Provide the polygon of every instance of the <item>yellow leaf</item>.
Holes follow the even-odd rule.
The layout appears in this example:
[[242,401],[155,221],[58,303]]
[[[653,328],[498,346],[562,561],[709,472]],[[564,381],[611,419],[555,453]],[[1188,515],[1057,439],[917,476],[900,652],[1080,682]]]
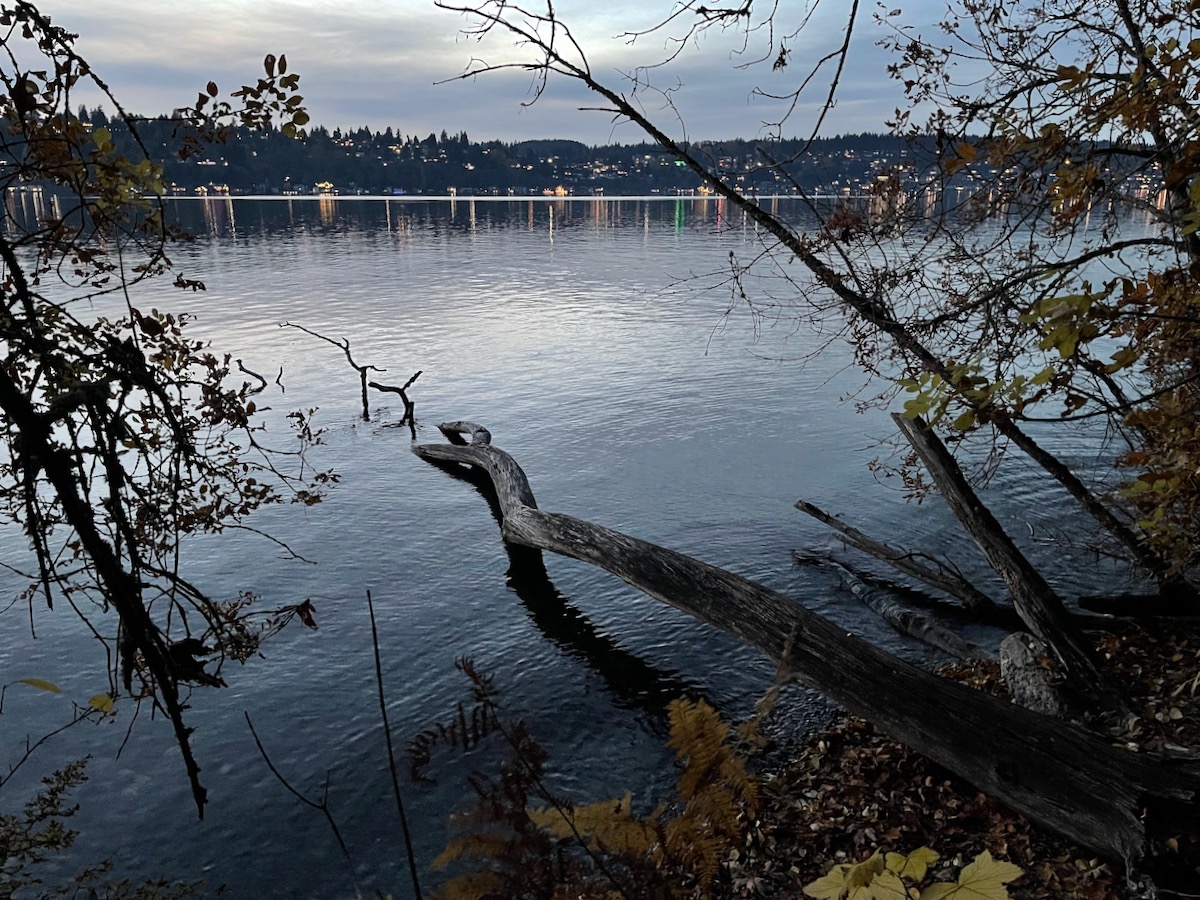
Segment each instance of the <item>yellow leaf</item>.
[[1046,367],[1031,379],[1031,384],[1040,386],[1049,383],[1055,374],[1053,367]]
[[920,900],[943,900],[948,897],[957,900],[1011,900],[1005,884],[1021,876],[1024,870],[1011,863],[994,860],[989,851],[985,850],[970,864],[962,869],[957,884],[942,883],[931,885],[921,892]]
[[55,684],[46,680],[38,678],[22,678],[19,682],[44,691],[55,693],[62,693],[62,690]]
[[877,875],[884,871],[884,859],[877,850],[870,858],[853,866],[846,874],[846,884],[853,892],[855,888],[865,887],[871,884]]
[[629,791],[619,800],[610,800],[575,808],[565,813],[555,808],[532,808],[527,811],[530,819],[538,828],[543,828],[556,837],[571,838],[577,834],[585,838],[590,838],[589,845],[593,850],[600,849],[613,853],[639,855],[649,852],[659,838],[653,826],[631,815],[632,797]]
[[820,900],[842,900],[848,890],[847,883],[847,874],[854,866],[843,864],[834,866],[826,875],[810,883],[803,888],[803,892],[806,896]]
[[89,700],[89,707],[107,715],[112,712],[114,708],[114,702],[111,696],[107,694],[99,694],[92,696]]
[[[863,896],[863,900],[903,900],[910,900],[907,888],[904,883],[896,873],[890,870],[883,872],[876,877],[867,889],[868,893]],[[888,856],[900,856],[897,854],[888,854]],[[851,893],[852,900],[856,894]],[[905,857],[899,857],[902,861]]]
[[[964,431],[969,429],[975,425],[976,417],[974,410],[967,410],[956,418],[952,424],[956,430]],[[889,854],[889,857],[894,856],[898,856],[898,854]]]
[[923,881],[929,866],[939,859],[939,854],[928,847],[921,847],[906,856],[894,853],[888,853],[886,857],[887,869],[899,876],[908,878],[916,882]]
[[1139,359],[1139,353],[1131,348],[1126,347],[1119,350],[1111,355],[1113,362],[1105,367],[1105,372],[1112,373],[1118,371],[1131,365]]

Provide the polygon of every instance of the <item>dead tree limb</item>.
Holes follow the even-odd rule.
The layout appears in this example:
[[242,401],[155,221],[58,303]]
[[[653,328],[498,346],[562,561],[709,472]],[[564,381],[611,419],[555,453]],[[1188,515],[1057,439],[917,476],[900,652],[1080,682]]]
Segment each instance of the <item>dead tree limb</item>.
[[361,385],[362,419],[366,421],[370,421],[368,398],[368,371],[384,372],[387,370],[371,365],[361,365],[355,362],[351,353],[350,343],[348,339],[336,340],[299,324],[284,322],[279,327],[292,327],[341,349],[344,353],[348,362],[359,374]]
[[865,605],[879,616],[897,632],[936,648],[958,659],[978,657],[982,655],[977,647],[943,626],[930,617],[907,607],[878,590],[873,589],[846,568],[836,563],[832,563],[848,590]]
[[473,435],[471,444],[415,444],[412,450],[424,459],[478,466],[490,474],[499,498],[506,541],[555,552],[602,567],[651,596],[741,638],[789,667],[795,677],[1023,814],[1074,841],[1134,865],[1148,852],[1147,828],[1200,829],[1200,763],[1152,753],[1132,753],[1075,724],[1036,714],[958,683],[934,676],[889,654],[772,590],[696,559],[573,517],[539,511],[524,472],[508,454],[490,445],[487,430],[463,421],[439,426],[447,436]]
[[1120,703],[1118,693],[1100,671],[1095,653],[1071,619],[1058,595],[1022,553],[968,483],[956,461],[940,440],[923,420],[893,413],[893,419],[918,454],[949,507],[986,557],[989,564],[1003,580],[1019,615],[1033,633],[1051,647],[1066,672],[1071,688],[1103,710]]
[[423,371],[419,370],[401,386],[384,385],[374,381],[368,382],[368,386],[382,392],[396,393],[400,396],[404,404],[404,414],[399,424],[408,423],[415,439],[415,405],[410,399],[406,391],[420,376]]
[[845,543],[890,565],[894,568],[919,580],[930,586],[962,601],[967,608],[975,612],[986,614],[994,610],[995,606],[992,599],[969,583],[966,579],[940,562],[929,557],[931,565],[920,561],[922,555],[911,551],[895,548],[872,538],[833,515],[804,500],[797,500],[795,507],[834,529]]
[[[260,374],[249,369],[244,366],[242,359],[235,360],[239,371],[250,376],[259,382],[259,386],[251,390],[250,393],[255,394],[259,394],[267,388],[268,384],[265,378]],[[281,369],[280,377],[283,374]]]
[[[1025,630],[1026,627],[1010,604],[994,604],[988,612],[973,612],[959,602],[929,592],[866,569],[850,561],[836,559],[828,553],[795,549],[791,553],[794,562],[800,566],[816,566],[834,569],[843,568],[872,589],[884,591],[905,605],[920,610],[940,620],[988,625],[1008,631]],[[1089,625],[1095,617],[1090,616],[1086,620]]]
[[[589,620],[555,584],[547,571],[542,550],[503,541],[509,563],[504,582],[516,595],[539,631],[568,655],[592,669],[604,682],[620,706],[640,710],[665,721],[670,703],[682,697],[707,700],[712,705],[716,704],[699,683],[688,680],[677,672],[657,667],[639,655],[628,650]],[[427,460],[454,478],[470,484],[485,501],[497,525],[502,527],[503,519],[494,485],[485,471],[477,467]]]

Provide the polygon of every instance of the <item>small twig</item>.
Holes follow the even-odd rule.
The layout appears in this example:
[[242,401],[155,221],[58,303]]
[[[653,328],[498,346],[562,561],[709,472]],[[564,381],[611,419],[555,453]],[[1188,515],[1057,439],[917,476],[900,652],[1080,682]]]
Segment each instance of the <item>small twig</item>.
[[392,738],[386,707],[378,635],[371,592],[367,589],[367,597],[371,626],[372,642],[381,719],[383,726],[387,749],[389,768],[402,830],[414,892],[415,900],[423,900],[417,870],[413,845],[400,789]]
[[314,801],[300,792],[280,773],[271,760],[254,727],[248,712],[244,711],[244,716],[253,738],[262,758],[270,771],[289,793],[305,805],[320,811],[325,818],[349,867],[352,881],[355,887],[356,896],[361,896],[355,875],[355,869],[349,849],[329,808],[327,800],[329,784],[328,773],[326,777],[325,794],[320,802]]
[[[41,747],[53,738],[70,728],[86,720],[90,720],[98,711],[92,708],[82,709],[76,706],[71,720],[44,734],[34,742],[28,736],[25,741],[25,749],[19,758],[8,766],[8,773],[0,776],[0,787],[3,787],[34,754]],[[3,695],[9,685],[2,685],[0,689],[0,708],[2,708]]]

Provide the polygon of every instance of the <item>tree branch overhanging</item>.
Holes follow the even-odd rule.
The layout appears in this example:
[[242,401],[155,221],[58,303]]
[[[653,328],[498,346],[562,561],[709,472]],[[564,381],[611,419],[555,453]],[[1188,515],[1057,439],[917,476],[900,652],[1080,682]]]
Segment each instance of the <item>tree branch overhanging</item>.
[[[922,341],[918,334],[899,319],[879,291],[866,291],[820,257],[812,239],[803,235],[703,164],[693,151],[664,133],[632,99],[615,91],[595,78],[579,45],[573,39],[568,43],[574,58],[568,58],[554,41],[529,23],[558,22],[552,8],[544,15],[532,15],[526,10],[485,2],[469,5],[439,2],[439,6],[481,19],[483,29],[502,28],[539,56],[538,61],[488,66],[489,71],[512,66],[571,77],[607,101],[614,116],[628,119],[695,173],[702,182],[746,214],[748,218],[781,243],[802,264],[812,277],[865,323],[888,336],[898,351],[912,358],[916,366],[952,385],[959,381],[951,366]],[[1021,450],[1069,493],[1080,505],[1117,542],[1137,565],[1164,584],[1176,577],[1127,518],[1100,499],[1072,470],[1024,431],[1013,416],[966,391],[957,398]],[[460,77],[472,77],[479,72],[473,68]]]

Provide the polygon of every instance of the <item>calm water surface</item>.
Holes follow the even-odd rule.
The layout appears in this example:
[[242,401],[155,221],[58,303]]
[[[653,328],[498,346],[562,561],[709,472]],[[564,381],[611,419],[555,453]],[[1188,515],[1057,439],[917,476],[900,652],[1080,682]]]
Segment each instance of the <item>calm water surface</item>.
[[[551,586],[512,582],[496,523],[477,490],[412,456],[398,401],[376,394],[371,423],[359,421],[357,377],[337,349],[279,324],[286,320],[351,342],[357,361],[387,368],[384,382],[401,383],[415,371],[419,440],[438,441],[437,422],[465,418],[484,423],[525,468],[541,507],[581,516],[703,558],[774,587],[915,660],[934,658],[877,626],[826,572],[792,565],[792,549],[833,550],[830,533],[791,508],[803,496],[878,534],[914,545],[953,547],[961,542],[939,505],[908,506],[866,470],[891,430],[882,412],[860,415],[843,398],[860,385],[840,344],[803,364],[820,339],[797,329],[784,308],[757,317],[730,307],[729,260],[757,253],[755,230],[716,200],[671,199],[590,201],[216,200],[178,202],[172,211],[199,239],[173,254],[185,277],[206,281],[202,295],[149,287],[134,303],[191,311],[197,333],[264,374],[282,370],[286,393],[270,392],[276,431],[286,409],[315,406],[327,436],[315,462],[341,472],[343,483],[317,507],[272,509],[255,521],[314,564],[289,561],[271,544],[245,536],[196,542],[187,574],[219,597],[245,588],[279,604],[314,599],[320,631],[289,630],[264,647],[264,658],[225,671],[230,687],[194,695],[190,722],[210,801],[206,821],[197,821],[177,753],[164,722],[138,720],[119,756],[130,718],[61,735],[39,759],[44,765],[89,752],[91,781],[80,792],[78,861],[111,857],[123,877],[203,878],[237,896],[325,896],[408,890],[375,694],[366,591],[375,597],[392,728],[401,745],[467,696],[453,661],[466,655],[497,679],[507,711],[524,718],[551,754],[552,787],[585,802],[631,789],[646,808],[658,801],[671,773],[662,708],[677,695],[705,696],[729,717],[743,716],[770,683],[773,670],[757,653],[581,563],[546,557]],[[10,690],[0,725],[0,759],[12,759],[24,738],[64,719],[68,702],[104,689],[103,663],[67,614],[36,611],[37,641],[30,643],[28,615],[19,605],[0,616],[0,678],[43,677],[62,683],[66,696]],[[444,817],[468,798],[464,775],[492,759],[482,751],[436,764],[437,787],[405,786],[421,860],[427,864],[445,841]],[[321,815],[290,798],[259,758],[242,714],[250,714],[276,766],[311,797],[325,790],[354,857],[354,875],[341,858]],[[796,688],[780,732],[795,735],[825,714],[823,704]],[[1046,517],[1045,499],[1030,487],[1010,514],[1023,522]],[[19,555],[20,536],[9,534],[3,552]],[[957,547],[965,565],[975,565],[970,548]]]

